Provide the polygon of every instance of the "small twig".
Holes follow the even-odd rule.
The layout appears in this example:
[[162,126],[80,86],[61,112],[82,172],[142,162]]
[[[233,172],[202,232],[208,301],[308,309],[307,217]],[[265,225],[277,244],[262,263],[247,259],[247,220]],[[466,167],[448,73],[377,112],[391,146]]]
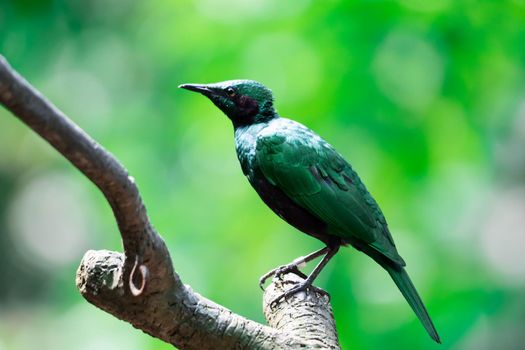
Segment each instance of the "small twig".
[[[129,282],[129,286],[130,290],[133,295],[134,296],[138,296],[142,294],[143,293],[146,286],[147,280],[149,276],[149,272],[148,268],[144,265],[138,263],[139,259],[137,255],[131,272],[130,275]],[[135,274],[137,267],[139,268],[141,281],[140,283],[140,287],[138,288],[136,287],[134,282],[135,276]]]

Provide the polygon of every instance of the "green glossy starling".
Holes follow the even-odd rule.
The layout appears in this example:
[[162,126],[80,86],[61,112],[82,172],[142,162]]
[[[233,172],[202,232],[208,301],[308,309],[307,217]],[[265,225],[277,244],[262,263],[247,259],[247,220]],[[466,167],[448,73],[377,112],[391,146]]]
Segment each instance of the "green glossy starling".
[[[210,99],[233,122],[236,151],[243,173],[264,202],[280,217],[299,230],[320,240],[325,244],[324,248],[271,271],[261,278],[261,286],[269,276],[293,272],[303,276],[305,280],[280,296],[275,302],[302,290],[316,288],[311,285],[322,269],[341,247],[350,245],[369,256],[388,272],[429,334],[438,343],[440,339],[423,303],[404,268],[405,262],[398,253],[384,216],[377,204],[349,163],[327,142],[311,130],[299,123],[279,116],[274,108],[272,92],[260,83],[249,80],[233,80],[212,84],[182,84],[181,88],[201,93]],[[324,254],[323,258],[308,277],[298,270],[298,266]]]

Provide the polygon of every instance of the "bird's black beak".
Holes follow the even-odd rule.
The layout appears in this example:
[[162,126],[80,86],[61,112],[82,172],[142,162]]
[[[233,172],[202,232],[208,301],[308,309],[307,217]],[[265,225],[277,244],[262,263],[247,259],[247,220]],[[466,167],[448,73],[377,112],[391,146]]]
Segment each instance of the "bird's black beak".
[[192,91],[201,93],[205,95],[208,95],[214,92],[210,89],[207,85],[203,84],[182,84],[177,87],[185,89]]

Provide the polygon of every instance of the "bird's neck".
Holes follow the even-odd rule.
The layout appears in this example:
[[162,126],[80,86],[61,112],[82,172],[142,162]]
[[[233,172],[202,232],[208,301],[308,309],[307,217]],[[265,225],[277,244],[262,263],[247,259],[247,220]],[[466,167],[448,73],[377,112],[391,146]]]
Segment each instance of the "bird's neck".
[[246,119],[247,118],[239,118],[231,119],[235,130],[248,128],[254,126],[257,128],[257,125],[262,125],[266,124],[272,120],[280,117],[274,110],[266,112],[258,113],[250,118]]

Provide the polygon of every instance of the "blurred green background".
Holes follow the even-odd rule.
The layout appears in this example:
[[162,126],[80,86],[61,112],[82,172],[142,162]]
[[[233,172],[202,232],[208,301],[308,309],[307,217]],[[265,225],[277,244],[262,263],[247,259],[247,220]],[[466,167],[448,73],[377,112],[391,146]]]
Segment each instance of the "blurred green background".
[[[258,277],[271,268],[321,247],[319,242],[295,231],[265,207],[242,175],[235,156],[230,122],[205,98],[176,88],[182,82],[212,82],[237,78],[257,79],[274,90],[278,111],[309,126],[328,139],[353,165],[385,212],[400,251],[445,343],[440,347],[433,344],[386,273],[364,255],[345,248],[328,266],[316,283],[330,292],[343,349],[525,349],[525,0],[480,1],[452,0],[357,1],[265,0],[128,1],[0,0],[0,51],[13,66],[84,129],[121,160],[137,180],[153,222],[171,249],[174,265],[184,281],[205,296],[245,316],[263,322]],[[122,249],[111,211],[98,190],[51,148],[4,109],[0,109],[0,349],[167,349],[171,348],[88,304],[77,292],[73,276],[86,249]]]

